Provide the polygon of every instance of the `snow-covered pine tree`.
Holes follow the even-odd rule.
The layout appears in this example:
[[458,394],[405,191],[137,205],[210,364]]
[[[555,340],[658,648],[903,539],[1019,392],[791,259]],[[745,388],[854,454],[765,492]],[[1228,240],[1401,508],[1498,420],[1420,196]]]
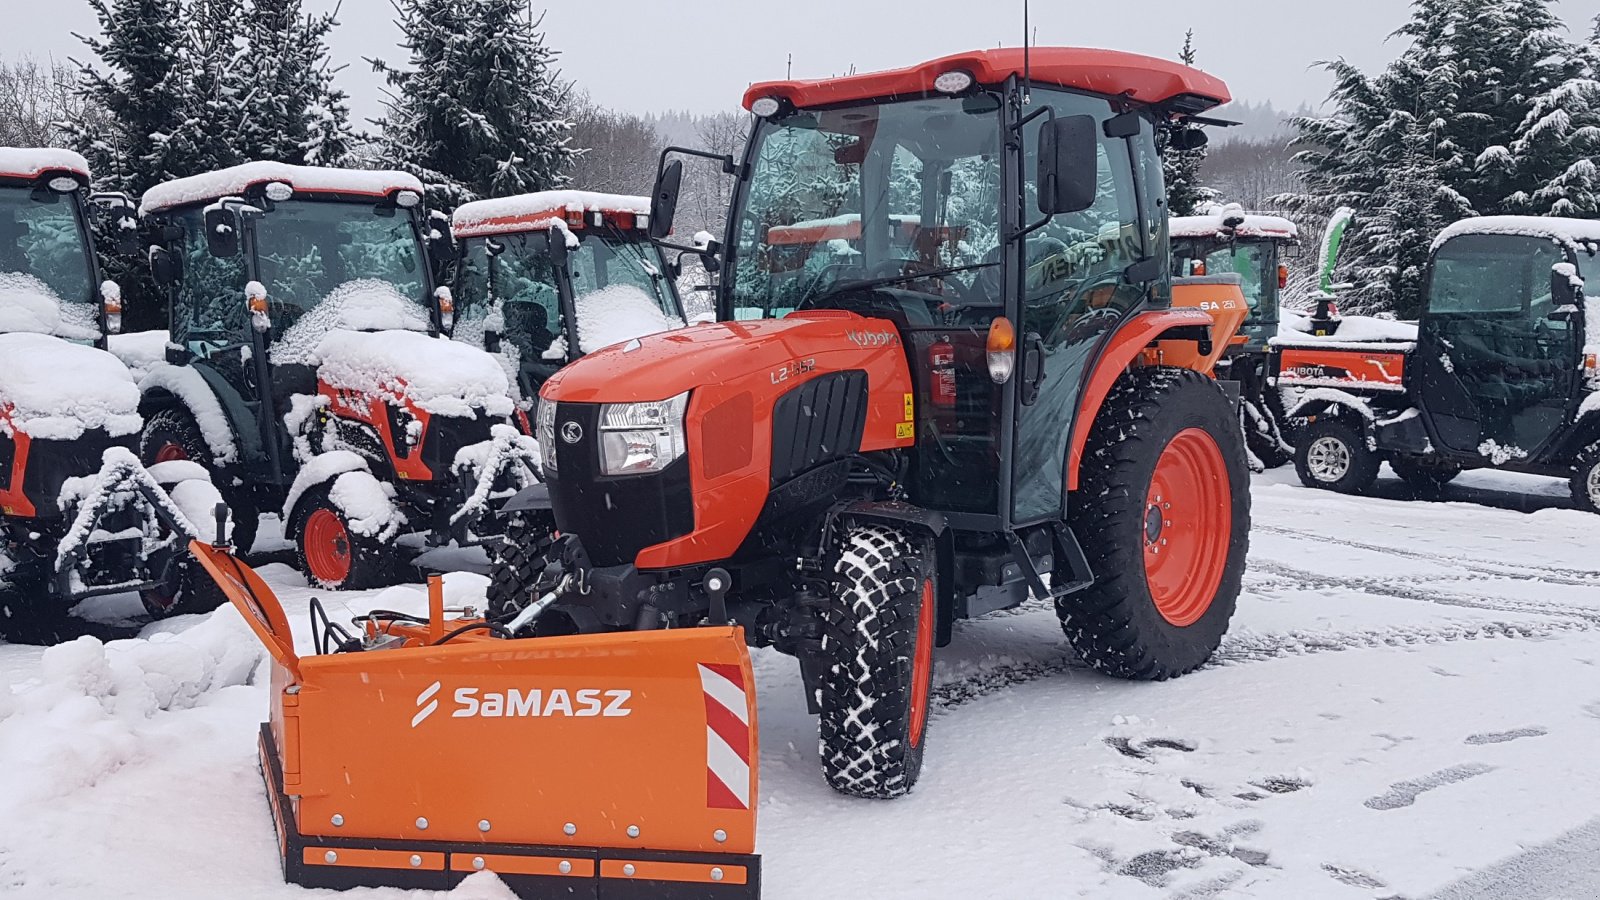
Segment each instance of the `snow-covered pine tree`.
[[89,0],[101,26],[102,37],[78,36],[98,59],[99,65],[79,62],[81,99],[109,113],[109,124],[96,120],[93,130],[82,123],[65,123],[72,145],[88,158],[100,185],[138,195],[150,186],[172,177],[169,137],[185,120],[185,77],[174,49],[182,42],[181,0]]
[[242,116],[239,105],[248,88],[241,77],[240,61],[245,52],[240,37],[240,21],[243,9],[242,0],[190,0],[185,11],[184,36],[177,52],[186,76],[184,95],[184,122],[171,134],[172,168],[175,175],[192,175],[245,162],[236,139]]
[[[1160,133],[1164,173],[1168,196],[1170,214],[1176,216],[1192,215],[1199,206],[1215,199],[1215,193],[1201,184],[1201,170],[1207,154],[1204,147],[1186,150],[1178,148],[1170,139],[1174,131],[1197,130],[1199,126],[1184,124],[1162,129]],[[1186,32],[1184,44],[1179,59],[1184,65],[1194,66],[1197,58],[1193,43],[1194,32],[1191,28]]]
[[252,0],[243,9],[240,32],[246,51],[238,67],[247,92],[242,96],[236,147],[245,160],[275,160],[293,164],[339,165],[348,153],[350,140],[346,95],[333,85],[327,38],[337,24],[336,13],[306,14],[300,0]]
[[569,144],[571,125],[562,115],[564,88],[554,67],[556,53],[546,46],[526,0],[396,0],[410,67],[402,70],[375,60],[375,67],[386,74],[394,91],[382,125],[387,163],[416,172],[429,186],[430,204],[445,210],[471,199],[550,189],[563,185],[574,151]]

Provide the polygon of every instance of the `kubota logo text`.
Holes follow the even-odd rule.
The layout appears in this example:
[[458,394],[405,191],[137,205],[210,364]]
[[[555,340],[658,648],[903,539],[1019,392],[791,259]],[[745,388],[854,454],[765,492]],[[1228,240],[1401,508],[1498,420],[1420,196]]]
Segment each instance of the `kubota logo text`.
[[[629,703],[633,693],[629,690],[582,689],[570,691],[566,689],[486,691],[476,687],[463,687],[453,690],[453,700],[456,705],[449,715],[454,718],[551,717],[626,717],[632,713]],[[417,696],[418,711],[412,719],[413,729],[425,721],[438,709],[440,682],[435,682]]]

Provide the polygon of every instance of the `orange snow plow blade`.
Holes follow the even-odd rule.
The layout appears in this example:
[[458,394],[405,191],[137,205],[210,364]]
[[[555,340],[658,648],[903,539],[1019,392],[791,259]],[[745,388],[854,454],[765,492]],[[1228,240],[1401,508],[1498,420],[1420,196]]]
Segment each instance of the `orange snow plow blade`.
[[[478,870],[493,870],[519,897],[672,898],[759,898],[760,858],[754,854],[758,774],[754,680],[741,628],[725,627],[513,640],[495,636],[479,619],[370,625],[361,646],[321,655],[297,656],[284,612],[265,582],[226,550],[196,541],[190,547],[270,651],[273,661],[270,719],[261,729],[260,752],[286,880],[311,887],[387,886],[444,890]],[[432,607],[442,607],[435,580]]]

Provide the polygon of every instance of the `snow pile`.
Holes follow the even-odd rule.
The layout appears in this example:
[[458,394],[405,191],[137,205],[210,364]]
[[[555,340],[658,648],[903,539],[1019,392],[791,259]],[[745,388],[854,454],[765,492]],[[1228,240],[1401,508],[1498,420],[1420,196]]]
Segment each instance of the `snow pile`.
[[509,416],[513,409],[506,372],[488,352],[462,343],[407,331],[373,333],[338,330],[324,335],[309,361],[318,367],[318,378],[331,387],[406,401],[427,412],[444,416],[471,417],[481,410],[495,416]]
[[[172,503],[192,527],[198,539],[208,543],[216,542],[216,509],[223,499],[211,480],[209,472],[200,464],[186,460],[171,460],[148,467],[149,476],[161,486]],[[226,528],[230,535],[234,524],[230,518]]]
[[238,459],[238,452],[230,423],[215,393],[194,367],[172,365],[163,361],[153,364],[139,383],[139,392],[146,393],[157,390],[168,392],[177,398],[194,419],[218,465],[230,463]]
[[330,501],[343,513],[352,532],[386,542],[391,542],[408,519],[396,504],[396,490],[392,484],[380,481],[366,470],[344,472],[334,479],[329,492]]
[[1171,238],[1203,239],[1230,236],[1224,224],[1229,218],[1243,219],[1233,232],[1233,236],[1244,238],[1254,237],[1285,240],[1296,240],[1298,236],[1297,226],[1291,221],[1282,217],[1245,212],[1240,204],[1230,204],[1223,206],[1213,204],[1202,210],[1200,215],[1184,217],[1174,217],[1170,219]]
[[112,354],[55,337],[33,333],[0,334],[0,410],[8,410],[9,425],[0,420],[0,428],[15,429],[40,440],[75,440],[92,429],[105,429],[112,437],[137,433],[143,424],[138,412],[139,391],[125,365]]
[[577,297],[575,302],[581,351],[587,354],[605,347],[684,326],[683,321],[663,313],[652,298],[641,289],[632,285],[617,284]]
[[108,336],[108,349],[128,367],[136,380],[142,380],[156,365],[165,363],[169,334],[165,331],[146,331],[112,335]]
[[116,640],[106,645],[88,635],[43,651],[37,677],[11,690],[0,677],[0,821],[23,822],[20,812],[29,803],[48,803],[93,785],[126,765],[141,763],[139,732],[148,727],[145,721],[161,711],[193,708],[224,687],[247,684],[265,654],[243,620],[228,606],[180,634],[156,634],[149,639]]
[[1311,319],[1309,315],[1284,308],[1281,313],[1278,335],[1272,341],[1274,345],[1327,347],[1341,345],[1359,345],[1365,349],[1378,349],[1411,350],[1418,338],[1418,327],[1417,323],[1365,316],[1345,316],[1340,318],[1338,330],[1331,336],[1318,336],[1311,333]]
[[1526,459],[1529,455],[1526,451],[1519,447],[1501,444],[1493,439],[1487,439],[1478,446],[1478,452],[1497,466],[1505,465],[1509,461]]
[[45,283],[33,275],[18,272],[0,273],[0,333],[29,333],[55,335],[76,340],[95,340],[100,334],[95,308],[91,304],[67,302]]
[[452,222],[452,231],[459,238],[549,229],[553,222],[564,222],[565,213],[569,210],[636,215],[649,215],[651,202],[648,197],[569,190],[557,190],[470,202],[456,209]]
[[271,358],[274,364],[315,364],[320,340],[336,330],[359,331],[398,331],[427,332],[431,325],[428,311],[416,300],[405,297],[389,282],[360,278],[340,285],[284,332],[271,349]]
[[1461,220],[1445,228],[1434,241],[1432,249],[1436,251],[1451,239],[1465,235],[1497,235],[1546,238],[1579,248],[1600,246],[1600,221],[1556,217],[1499,216],[1485,216]]
[[90,175],[89,165],[83,156],[74,151],[56,148],[32,148],[0,147],[0,175],[31,179],[49,170],[68,170],[89,179]]
[[299,192],[345,193],[378,196],[400,190],[408,190],[421,194],[424,190],[422,183],[412,175],[398,171],[345,169],[299,166],[267,161],[258,161],[190,177],[177,179],[155,186],[143,195],[140,214],[154,213],[180,206],[244,194],[252,187],[272,182],[285,182]]

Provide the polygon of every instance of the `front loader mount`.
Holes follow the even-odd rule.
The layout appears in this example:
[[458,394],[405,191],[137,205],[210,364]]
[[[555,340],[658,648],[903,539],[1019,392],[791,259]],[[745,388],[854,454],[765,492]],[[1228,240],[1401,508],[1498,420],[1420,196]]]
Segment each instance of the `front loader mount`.
[[760,896],[760,857],[754,853],[758,777],[754,682],[744,636],[736,626],[621,634],[507,639],[504,630],[477,618],[444,619],[441,582],[431,583],[429,618],[363,617],[363,636],[337,642],[323,655],[297,656],[284,613],[264,581],[225,549],[196,541],[190,546],[272,655],[271,711],[259,737],[260,758],[286,881],[304,886],[339,889],[371,885],[445,891],[476,871],[493,871],[520,897],[743,900]]

